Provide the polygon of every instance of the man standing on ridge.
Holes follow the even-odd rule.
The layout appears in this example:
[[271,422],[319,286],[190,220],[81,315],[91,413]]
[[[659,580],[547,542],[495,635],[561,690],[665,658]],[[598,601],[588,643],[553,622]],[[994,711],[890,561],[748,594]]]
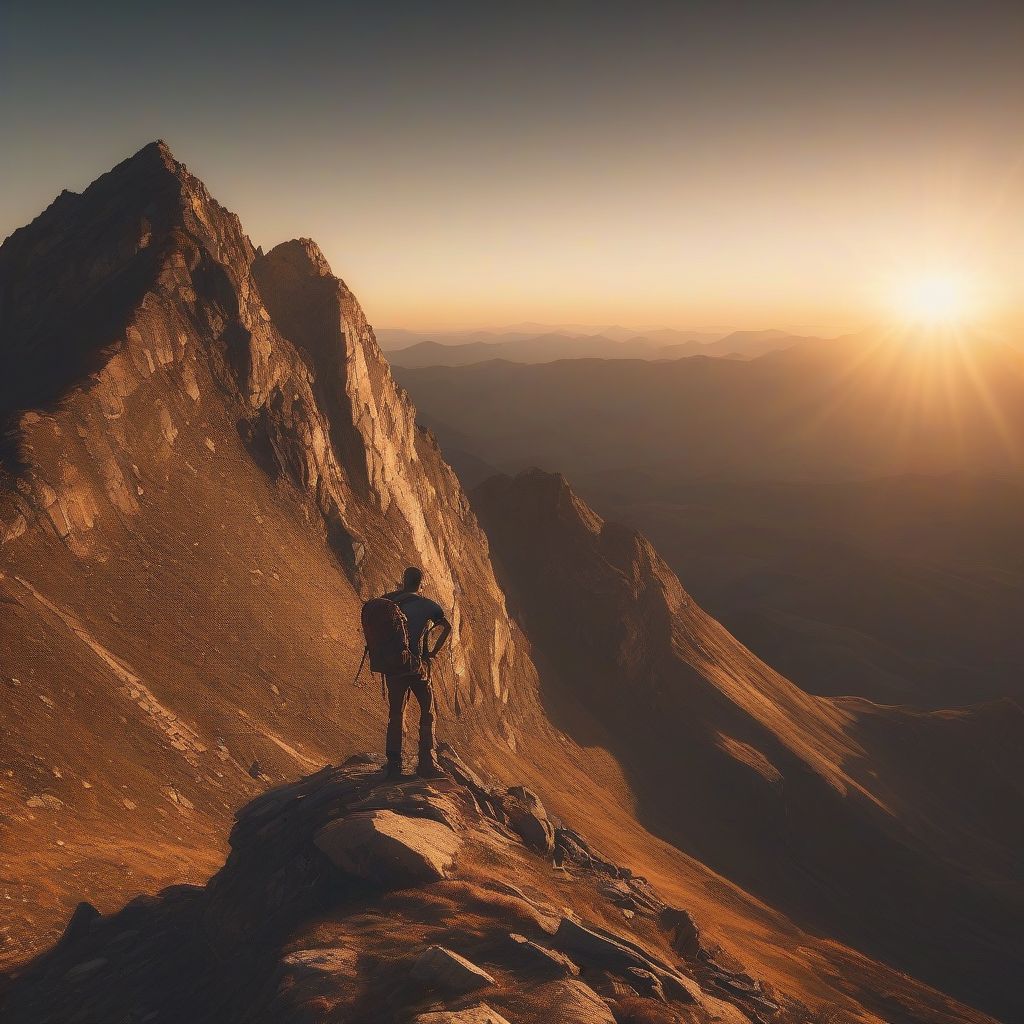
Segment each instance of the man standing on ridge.
[[[387,774],[391,778],[402,774],[402,753],[405,703],[410,690],[416,698],[420,708],[418,775],[425,777],[438,776],[440,770],[435,758],[433,699],[430,677],[430,662],[441,650],[451,634],[452,627],[442,608],[434,601],[420,594],[423,574],[419,568],[409,567],[404,572],[401,589],[384,595],[384,599],[397,605],[407,620],[408,646],[413,658],[407,670],[399,672],[385,672],[389,714],[386,738]],[[431,648],[428,638],[431,631],[437,626],[441,626],[441,632]]]

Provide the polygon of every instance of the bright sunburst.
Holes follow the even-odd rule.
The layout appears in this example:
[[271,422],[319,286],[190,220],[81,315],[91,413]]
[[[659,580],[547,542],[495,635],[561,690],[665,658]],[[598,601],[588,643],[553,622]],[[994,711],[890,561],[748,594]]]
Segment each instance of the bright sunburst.
[[976,312],[974,290],[969,279],[965,274],[953,272],[927,274],[913,278],[903,284],[895,296],[895,304],[902,318],[910,323],[923,326],[952,328],[965,325]]

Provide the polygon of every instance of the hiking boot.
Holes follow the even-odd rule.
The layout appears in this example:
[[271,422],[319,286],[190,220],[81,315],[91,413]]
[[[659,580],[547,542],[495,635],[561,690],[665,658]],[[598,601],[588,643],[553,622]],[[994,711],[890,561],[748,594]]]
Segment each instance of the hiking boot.
[[421,778],[430,779],[442,778],[446,775],[443,770],[433,757],[428,758],[421,758],[416,769],[416,775]]

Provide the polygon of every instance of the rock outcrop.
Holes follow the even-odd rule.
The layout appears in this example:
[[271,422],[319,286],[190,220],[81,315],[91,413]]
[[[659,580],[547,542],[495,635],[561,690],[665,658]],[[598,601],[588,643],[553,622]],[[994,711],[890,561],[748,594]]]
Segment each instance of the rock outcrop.
[[455,993],[467,993],[481,988],[495,986],[495,979],[488,973],[458,954],[442,946],[432,945],[417,956],[410,969],[410,977],[428,987]]
[[555,829],[548,817],[540,798],[530,790],[521,786],[510,787],[503,803],[503,808],[508,818],[510,826],[532,849],[544,854],[552,854],[555,849]]
[[388,810],[377,810],[356,813],[324,827],[315,837],[316,846],[340,868],[357,877],[395,887],[446,878],[455,861],[459,843],[457,836],[449,826],[427,819],[416,819]]
[[[742,989],[716,996],[699,980],[707,967],[676,954],[655,910],[644,912],[628,928],[601,892],[605,873],[571,860],[559,871],[507,828],[496,811],[500,789],[477,778],[476,790],[450,776],[435,780],[388,781],[373,759],[365,756],[270,791],[240,810],[231,837],[231,855],[206,887],[174,887],[155,897],[140,897],[116,914],[77,913],[60,944],[5,980],[5,1022],[116,1020],[251,1022],[410,1020],[462,1024],[566,1021],[605,1024],[636,1017],[638,1002],[675,1008],[693,1020],[712,1020],[720,998],[726,998],[738,1021],[751,1021],[768,1008],[779,1023],[801,1021],[802,1008],[773,1006],[760,992],[760,1011]],[[437,855],[446,863],[445,871],[405,870]],[[538,906],[548,899],[561,905],[557,925]],[[338,838],[352,829],[358,840],[355,848]],[[455,844],[463,848],[456,867],[449,860]],[[618,919],[616,933],[597,922]]]

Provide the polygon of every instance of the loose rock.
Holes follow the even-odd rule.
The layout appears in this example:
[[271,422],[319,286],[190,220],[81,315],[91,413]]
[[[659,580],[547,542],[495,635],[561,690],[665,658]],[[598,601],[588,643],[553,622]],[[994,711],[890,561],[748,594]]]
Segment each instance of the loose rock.
[[414,1018],[412,1024],[511,1024],[507,1019],[486,1004],[482,1003],[476,1006],[462,1010],[454,1011],[445,1010],[420,1014]]
[[579,975],[580,971],[578,966],[568,957],[561,953],[543,946],[520,934],[510,933],[509,938],[512,954],[536,967],[544,968],[560,977],[574,977]]
[[410,971],[411,977],[432,988],[444,989],[454,992],[463,993],[496,984],[492,976],[461,956],[442,946],[432,945],[425,950],[415,961]]
[[510,826],[531,849],[548,856],[553,854],[555,846],[555,831],[538,796],[524,787],[517,786],[509,789],[503,805]]
[[438,881],[446,877],[454,864],[460,844],[458,836],[448,827],[430,819],[408,817],[386,810],[356,813],[330,823],[315,833],[315,844],[335,865],[348,874],[391,888],[402,888]]

